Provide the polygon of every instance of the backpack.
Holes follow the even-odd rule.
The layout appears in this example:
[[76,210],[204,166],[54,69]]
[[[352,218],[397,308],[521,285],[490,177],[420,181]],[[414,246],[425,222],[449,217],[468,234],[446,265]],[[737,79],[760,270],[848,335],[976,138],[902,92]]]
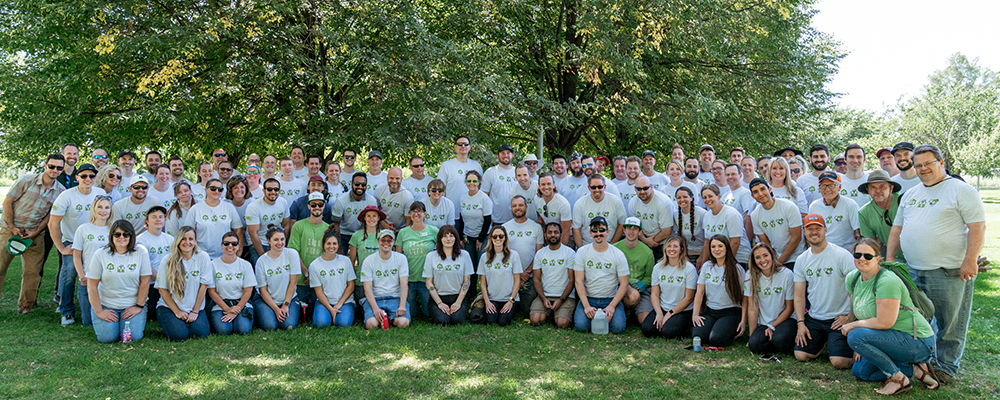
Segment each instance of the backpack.
[[[901,309],[919,313],[929,322],[934,315],[935,311],[934,305],[924,292],[917,288],[909,273],[908,269],[905,264],[900,263],[880,262],[880,269],[874,278],[873,289],[873,296],[877,296],[877,283],[880,276],[887,270],[895,274],[904,284],[910,297],[914,307],[904,306],[901,301],[900,308]],[[862,274],[858,273],[853,280],[851,286],[853,293]],[[914,337],[916,337],[916,324],[914,320]]]

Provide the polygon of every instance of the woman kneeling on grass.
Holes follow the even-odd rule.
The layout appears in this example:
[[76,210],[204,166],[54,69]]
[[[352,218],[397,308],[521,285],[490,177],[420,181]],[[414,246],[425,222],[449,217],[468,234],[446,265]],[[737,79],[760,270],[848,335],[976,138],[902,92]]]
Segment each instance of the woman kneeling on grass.
[[407,328],[411,320],[409,306],[406,302],[408,286],[408,265],[404,255],[392,251],[395,241],[395,234],[390,230],[386,229],[378,232],[377,237],[379,252],[370,255],[363,260],[361,270],[361,279],[364,291],[364,297],[361,301],[364,310],[365,324],[366,329],[373,329],[379,327],[386,317],[395,326],[399,328]]
[[302,262],[296,250],[285,247],[286,241],[285,233],[283,228],[270,224],[264,238],[268,241],[269,250],[259,257],[255,266],[258,294],[253,301],[253,306],[258,327],[266,331],[277,329],[291,329],[295,327],[298,321],[301,310],[296,293],[296,286],[298,277],[302,272]]
[[485,323],[490,324],[496,323],[501,326],[509,325],[512,320],[518,295],[521,274],[523,270],[518,253],[510,248],[506,229],[501,226],[495,226],[491,230],[486,248],[480,259],[478,274],[481,276],[480,285],[486,306]]
[[222,236],[221,244],[224,255],[212,261],[214,276],[213,283],[209,285],[208,294],[214,303],[211,313],[210,323],[217,334],[228,335],[233,333],[246,334],[250,333],[253,325],[253,309],[252,304],[248,304],[256,285],[256,280],[253,269],[247,260],[237,257],[236,253],[239,243],[235,232],[227,232]]
[[669,339],[685,336],[691,332],[691,317],[693,306],[693,301],[696,291],[698,274],[693,264],[689,262],[686,246],[686,241],[682,236],[672,235],[663,245],[664,259],[652,270],[651,296],[653,303],[654,313],[648,314],[642,324],[642,331],[646,337],[663,337]]
[[712,346],[725,347],[733,344],[736,338],[743,334],[746,320],[745,305],[746,301],[742,287],[745,278],[743,270],[737,263],[733,253],[730,249],[730,238],[722,235],[715,235],[706,244],[711,255],[700,270],[692,317],[693,328],[692,336],[702,338],[702,343]]
[[89,263],[86,275],[91,316],[98,341],[102,343],[113,343],[120,340],[127,326],[131,332],[131,341],[140,340],[143,336],[146,319],[145,303],[148,292],[151,271],[148,254],[144,247],[135,245],[135,233],[131,223],[125,220],[118,220],[111,225],[111,235],[106,251],[102,248],[95,251]]
[[934,353],[934,333],[926,319],[914,308],[914,304],[904,283],[896,274],[880,267],[882,244],[875,238],[862,238],[855,243],[853,253],[857,270],[847,275],[845,281],[847,291],[851,296],[852,312],[858,320],[844,325],[841,329],[851,347],[857,355],[851,372],[860,380],[877,381],[885,379],[885,384],[874,392],[881,394],[890,395],[910,389],[912,385],[906,373],[912,366],[912,376],[925,384],[928,389],[937,389],[939,385],[928,363]]
[[758,243],[751,251],[749,277],[745,286],[744,294],[747,299],[747,318],[749,322],[749,350],[757,354],[770,354],[778,352],[791,354],[794,348],[794,341],[797,331],[796,320],[793,316],[794,280],[793,273],[776,262],[778,258],[775,251],[768,244]]
[[205,310],[205,298],[208,286],[212,281],[211,261],[207,252],[198,250],[197,237],[193,227],[184,226],[179,229],[172,245],[169,258],[166,260],[163,271],[158,276],[155,287],[159,290],[160,299],[157,305],[157,318],[165,335],[172,341],[181,341],[195,337],[207,337],[209,333],[209,323]]
[[432,300],[436,305],[429,307],[430,317],[434,323],[442,325],[455,325],[464,323],[468,314],[468,308],[464,301],[471,285],[471,275],[475,274],[470,254],[462,248],[457,229],[449,224],[441,227],[436,236],[436,249],[425,256],[424,261],[423,276]]
[[325,232],[322,239],[324,254],[312,261],[309,267],[310,285],[314,290],[317,299],[317,303],[313,310],[312,323],[315,328],[323,328],[333,324],[339,327],[348,327],[353,324],[356,303],[353,296],[356,276],[349,258],[340,254],[340,235],[331,229]]

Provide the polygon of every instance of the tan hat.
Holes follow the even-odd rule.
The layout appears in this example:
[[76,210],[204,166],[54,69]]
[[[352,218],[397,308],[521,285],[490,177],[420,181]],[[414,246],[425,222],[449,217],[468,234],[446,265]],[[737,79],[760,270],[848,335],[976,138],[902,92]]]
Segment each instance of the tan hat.
[[864,194],[868,194],[868,189],[867,187],[869,183],[881,182],[885,182],[891,184],[893,193],[899,192],[902,188],[900,183],[891,180],[887,172],[883,170],[875,170],[870,173],[867,181],[858,186],[858,190]]

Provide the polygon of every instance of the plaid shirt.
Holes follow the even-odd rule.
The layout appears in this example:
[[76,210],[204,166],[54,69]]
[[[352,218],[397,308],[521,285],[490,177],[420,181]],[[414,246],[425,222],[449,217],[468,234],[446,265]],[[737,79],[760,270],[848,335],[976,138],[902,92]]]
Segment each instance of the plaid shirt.
[[[13,219],[15,226],[24,231],[34,231],[49,213],[53,203],[58,196],[66,188],[54,181],[51,188],[45,188],[42,181],[42,173],[31,175],[26,175],[17,180],[6,196],[14,200],[12,210],[4,210],[4,212],[13,213]],[[7,227],[6,217],[0,220],[0,226]]]

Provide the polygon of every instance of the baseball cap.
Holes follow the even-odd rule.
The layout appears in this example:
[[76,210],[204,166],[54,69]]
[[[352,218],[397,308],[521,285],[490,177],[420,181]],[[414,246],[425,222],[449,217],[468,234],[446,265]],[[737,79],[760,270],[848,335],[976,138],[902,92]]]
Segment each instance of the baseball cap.
[[32,239],[27,238],[23,238],[18,235],[14,235],[8,240],[7,245],[7,250],[9,254],[13,256],[17,256],[23,254],[27,249],[33,243]]
[[641,220],[637,217],[627,217],[625,221],[623,225],[623,226],[627,227],[629,226],[633,226],[637,227],[641,229]]
[[822,216],[818,214],[807,214],[804,219],[803,227],[805,227],[816,224],[826,227]]
[[136,158],[135,154],[130,150],[123,150],[118,153],[118,157],[116,158],[120,158],[126,155],[133,156],[131,157]]
[[324,182],[324,178],[318,175],[314,175],[316,176],[312,176],[308,179],[308,183],[309,182],[315,181]]
[[892,154],[892,148],[886,147],[887,148],[883,148],[877,151],[876,156],[876,157],[880,158],[882,155],[883,154],[887,152],[891,154]]
[[589,225],[592,226],[596,224],[602,224],[606,226],[608,226],[608,224],[606,220],[603,216],[597,216],[593,218],[592,218]]
[[651,156],[655,158],[655,153],[651,150],[647,150],[643,152],[641,158],[647,156]]
[[706,150],[710,150],[714,153],[715,151],[713,146],[709,144],[703,144],[699,149],[699,154],[704,151]]
[[825,179],[833,180],[837,182],[840,182],[841,180],[838,174],[834,171],[823,171],[819,176],[817,181],[821,181]]
[[368,159],[370,159],[374,157],[377,157],[381,159],[383,158],[381,152],[377,150],[372,150],[374,151],[370,151],[368,155]]
[[908,150],[913,151],[915,148],[913,144],[909,142],[901,142],[897,144],[891,149],[892,154],[895,154],[897,151],[902,150]]
[[770,187],[766,180],[762,178],[754,178],[748,185],[748,189],[751,190],[756,186],[759,185],[763,185],[768,188]]
[[89,163],[85,163],[83,164],[77,168],[77,174],[78,174],[83,171],[89,171],[87,170],[94,172],[95,174],[98,172],[96,167],[93,165]]
[[130,187],[136,184],[137,183],[144,183],[149,184],[148,180],[142,175],[136,174],[131,177],[129,181],[129,185]]
[[325,204],[325,199],[322,193],[323,192],[314,192],[309,194],[307,200],[307,204],[313,201],[323,201]]
[[392,230],[388,229],[382,229],[377,235],[377,241],[386,236],[389,236],[395,239],[395,235]]
[[512,153],[514,152],[512,147],[511,146],[507,144],[504,144],[500,146],[497,152],[498,154],[503,151],[511,151]]

